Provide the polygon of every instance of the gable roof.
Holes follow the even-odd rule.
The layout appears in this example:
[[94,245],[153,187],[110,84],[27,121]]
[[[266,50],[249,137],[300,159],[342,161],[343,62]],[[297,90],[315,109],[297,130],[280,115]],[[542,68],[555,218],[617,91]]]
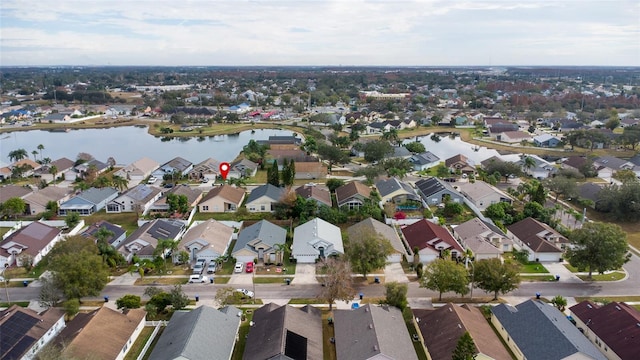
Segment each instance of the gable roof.
[[465,195],[473,201],[483,198],[492,194],[496,194],[500,196],[500,198],[507,199],[512,201],[513,199],[509,195],[505,193],[501,190],[481,180],[477,180],[473,182],[460,182],[456,184],[460,188],[460,192]]
[[354,196],[359,195],[365,198],[369,198],[371,194],[371,189],[363,183],[356,181],[351,182],[339,187],[335,190],[338,206],[340,206]]
[[502,254],[503,251],[492,244],[486,236],[491,236],[491,234],[495,234],[503,238],[503,242],[509,240],[502,232],[497,233],[490,228],[487,224],[476,217],[454,227],[453,230],[456,235],[461,239],[461,244],[466,247],[472,250],[474,254]]
[[469,165],[471,165],[468,158],[465,156],[461,154],[457,154],[445,160],[445,164],[448,168],[456,163],[463,163]]
[[601,360],[606,359],[584,335],[567,319],[565,315],[554,307],[539,300],[528,300],[514,307],[510,305],[500,304],[491,308],[491,312],[498,320],[508,334],[522,352],[525,358],[534,359],[544,359],[548,360],[563,359],[577,353],[581,353],[594,359]]
[[579,196],[582,198],[590,200],[594,202],[595,203],[598,199],[598,195],[603,188],[601,186],[594,183],[589,182],[585,182],[585,183],[579,186],[578,188]]
[[270,302],[256,310],[253,317],[254,326],[250,328],[243,357],[244,360],[285,359],[323,359],[323,339],[321,314],[319,310],[309,305],[299,308],[288,305],[278,306]]
[[324,189],[317,186],[308,186],[304,185],[296,188],[295,193],[305,199],[312,199],[319,203],[326,205],[330,207],[332,206],[331,195],[329,191]]
[[258,164],[246,159],[241,159],[241,160],[234,162],[231,164],[231,168],[235,170],[243,173],[247,170],[248,170],[252,171],[257,169],[258,165]]
[[192,187],[187,184],[183,184],[180,186],[175,186],[173,187],[163,194],[163,196],[154,203],[154,206],[166,205],[166,199],[168,194],[183,195],[187,197],[187,203],[191,206],[195,205],[194,203],[200,199],[202,195],[203,191],[198,187]]
[[586,157],[580,156],[571,156],[562,162],[562,164],[578,169],[586,163],[587,161]]
[[[318,248],[322,246],[326,248],[328,245],[332,245],[334,250],[340,254],[344,253],[343,241],[340,228],[320,218],[315,218],[307,222],[298,226],[294,230],[294,234],[292,248],[292,254],[315,254],[319,252]],[[330,253],[325,254],[330,256]]]
[[398,234],[395,229],[371,217],[370,217],[362,221],[351,226],[347,229],[347,233],[350,239],[358,238],[358,235],[367,231],[371,231],[378,234],[389,241],[396,252],[403,254],[406,254],[406,250]]
[[448,191],[454,194],[459,194],[449,183],[445,182],[438,178],[432,177],[431,178],[418,180],[415,185],[425,197],[429,198],[428,197],[439,192],[444,191]]
[[243,229],[239,232],[237,240],[231,253],[247,248],[252,251],[254,251],[248,244],[257,239],[262,243],[271,247],[272,247],[276,244],[284,244],[286,239],[286,231],[285,229],[266,220],[262,220],[254,224]]
[[193,165],[193,163],[181,157],[176,157],[171,160],[165,163],[161,166],[161,168],[166,167],[170,167],[182,172],[183,171],[184,171],[188,168]]
[[29,194],[30,194],[34,191],[30,187],[13,185],[2,185],[0,188],[0,203],[3,203],[8,200],[12,198],[23,198]]
[[252,190],[247,200],[247,203],[250,203],[264,196],[270,198],[275,202],[279,202],[284,192],[284,189],[275,186],[271,184],[266,184],[256,188]]
[[190,311],[176,311],[160,337],[150,356],[151,359],[162,360],[185,359],[194,360],[217,359],[227,359],[231,357],[240,324],[240,310],[232,306],[226,306],[218,310],[208,306],[200,306]]
[[61,230],[57,228],[47,225],[38,221],[35,221],[15,232],[0,242],[0,254],[1,254],[7,257],[11,255],[10,250],[13,249],[19,249],[24,253],[28,254],[35,257],[57,237],[61,234]]
[[117,190],[111,187],[99,188],[92,187],[92,188],[86,190],[82,192],[78,195],[76,197],[80,198],[90,203],[95,205],[100,203],[111,197],[116,194],[118,194]]
[[509,353],[484,317],[479,308],[467,304],[460,306],[450,303],[432,310],[414,309],[413,313],[417,320],[418,325],[424,339],[425,345],[432,359],[450,359],[459,339],[465,332],[469,332],[474,342],[477,353],[481,353],[495,359],[511,359]]
[[136,253],[134,254],[152,256],[159,239],[176,239],[182,231],[185,224],[179,221],[174,221],[166,219],[156,219],[142,225],[128,237],[125,240],[117,249],[126,255]]
[[415,164],[422,165],[424,165],[440,161],[440,158],[434,154],[428,151],[419,154],[415,154],[411,157],[410,161]]
[[58,170],[58,172],[70,169],[71,167],[72,169],[75,164],[75,162],[65,157],[52,161],[48,166],[50,168],[55,165]]
[[7,309],[0,311],[0,358],[9,360],[22,359],[27,353],[44,335],[48,333],[59,320],[64,317],[64,312],[62,309],[53,307],[40,314],[31,309],[21,307],[17,305],[13,305]]
[[156,197],[161,191],[159,188],[150,186],[146,184],[139,184],[134,187],[128,190],[118,198],[126,196],[131,199],[140,204],[144,204],[148,202],[152,199]]
[[418,200],[419,198],[414,189],[408,184],[400,181],[397,178],[393,177],[392,178],[384,179],[379,180],[375,185],[379,193],[383,198],[388,195],[400,190],[404,190],[408,195],[408,197]]
[[[210,247],[221,256],[225,253],[234,233],[234,229],[220,222],[213,219],[208,219],[190,228],[183,236],[178,245],[179,249],[183,249],[195,241],[200,242],[203,247]],[[206,244],[202,244],[202,242],[206,242]]]
[[230,185],[224,184],[225,185],[215,187],[206,194],[200,202],[203,203],[213,198],[218,197],[224,199],[233,204],[240,205],[246,194],[244,189]]
[[106,239],[109,244],[113,244],[114,241],[118,239],[122,236],[126,234],[126,230],[117,225],[111,223],[105,220],[101,220],[89,226],[81,235],[92,239],[97,240],[96,233],[103,227],[110,231],[114,233],[114,235]]
[[391,306],[376,306],[369,303],[357,309],[349,310],[334,310],[334,322],[336,345],[336,354],[338,359],[346,359],[353,360],[377,358],[410,360],[418,358],[411,342],[409,333],[400,310]]
[[53,186],[47,186],[46,188],[40,189],[29,194],[24,197],[25,202],[29,204],[37,204],[42,206],[46,206],[49,201],[58,201],[70,195],[73,190],[69,188]]
[[540,222],[530,217],[529,217],[506,227],[507,229],[532,250],[535,252],[562,252],[562,250],[544,238],[552,236],[558,236],[561,242],[566,243],[569,241],[546,224]]
[[621,359],[633,359],[637,358],[640,347],[640,312],[634,308],[622,302],[613,302],[600,306],[590,301],[583,301],[569,308],[573,317],[579,319]]
[[402,231],[411,249],[416,247],[421,250],[425,248],[429,248],[438,252],[441,250],[456,250],[461,253],[464,252],[462,248],[448,231],[443,227],[435,224],[425,219],[423,219],[415,223],[404,227]]
[[150,173],[156,169],[161,165],[154,160],[146,157],[142,157],[144,158],[139,159],[119,170],[118,173],[133,173],[140,176],[143,176]]

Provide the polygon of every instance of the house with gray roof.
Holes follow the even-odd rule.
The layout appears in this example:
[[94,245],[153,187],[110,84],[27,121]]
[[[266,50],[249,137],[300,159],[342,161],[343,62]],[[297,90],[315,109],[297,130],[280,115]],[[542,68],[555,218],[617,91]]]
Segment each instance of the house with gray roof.
[[98,240],[96,236],[100,229],[104,228],[114,234],[105,239],[110,245],[116,248],[122,243],[126,237],[126,231],[120,226],[109,222],[105,220],[101,220],[91,225],[81,233],[81,236],[88,238],[94,241]]
[[572,359],[586,359],[605,360],[606,358],[560,311],[550,304],[545,303],[539,300],[528,300],[515,306],[500,304],[491,308],[491,322],[496,330],[506,343],[517,359],[542,359],[549,360]]
[[401,311],[395,307],[385,305],[381,306],[367,304],[359,308],[351,310],[334,310],[334,319],[336,355],[338,359],[360,360],[373,359],[384,359],[409,360],[418,359]]
[[230,164],[231,168],[228,175],[228,178],[240,178],[251,177],[255,176],[258,168],[258,164],[246,159],[242,159],[237,161]]
[[278,244],[284,245],[286,241],[286,231],[285,229],[266,220],[262,220],[243,229],[239,232],[238,237],[231,254],[237,261],[246,263],[258,259],[258,263],[273,263],[282,262],[281,259],[277,259],[278,251]]
[[387,258],[387,262],[392,263],[400,263],[405,256],[407,256],[407,252],[404,245],[397,232],[394,228],[370,217],[362,221],[349,227],[347,230],[348,237],[353,240],[358,239],[363,234],[370,233],[375,234],[389,241],[394,251]]
[[609,169],[612,175],[620,171],[625,170],[629,170],[633,171],[636,175],[640,177],[640,166],[635,165],[633,162],[615,157],[611,156],[602,156],[594,159],[594,165],[600,173],[600,168]]
[[75,165],[75,169],[79,174],[79,176],[84,178],[90,169],[94,169],[97,175],[104,172],[109,168],[109,165],[96,159],[92,159],[76,166]]
[[[142,225],[128,237],[125,240],[117,249],[125,258],[127,261],[131,261],[134,255],[142,259],[152,259],[155,257],[154,253],[160,239],[165,239],[176,240],[180,238],[184,231],[185,225],[182,221],[178,221],[165,219],[155,219]],[[169,252],[167,250],[164,255]]]
[[92,214],[105,208],[107,204],[113,200],[118,196],[118,192],[116,189],[109,187],[103,188],[90,188],[73,197],[60,205],[58,213],[60,216],[64,216],[72,212],[76,212],[83,216],[87,216]]
[[392,154],[388,155],[387,159],[388,158],[392,158],[409,159],[412,155],[412,154],[408,149],[403,146],[395,146],[394,145]]
[[484,222],[477,217],[456,226],[452,226],[454,238],[466,249],[472,251],[473,257],[477,260],[492,258],[501,258],[502,253],[506,251],[512,251],[513,247],[513,242],[495,226],[495,230],[489,227],[488,222]]
[[[557,173],[557,169],[555,165],[535,155],[528,154],[528,155],[522,157],[517,163],[521,166],[524,173],[529,175],[536,179],[542,180],[552,176]],[[527,157],[532,159],[534,161],[534,165],[531,167],[525,167]]]
[[273,303],[269,303],[255,310],[253,317],[253,325],[250,329],[246,341],[246,345],[242,360],[263,360],[267,359],[280,360],[303,359],[323,359],[323,340],[321,311],[309,305],[299,308],[288,305],[279,306]]
[[533,137],[533,141],[535,145],[534,146],[551,148],[556,147],[561,143],[561,140],[557,137],[547,133]]
[[448,197],[452,201],[458,203],[463,203],[463,196],[448,183],[438,178],[433,177],[426,179],[422,179],[416,182],[415,185],[424,203],[428,205],[436,205],[445,202],[445,197]]
[[462,182],[454,183],[460,193],[464,196],[481,211],[484,211],[490,205],[502,202],[513,203],[513,198],[501,190],[481,180],[476,180],[473,182]]
[[310,199],[315,201],[318,206],[324,205],[330,207],[332,206],[332,201],[330,192],[324,188],[316,185],[308,186],[309,185],[304,185],[295,189],[296,196],[301,196],[303,199],[308,200]]
[[415,171],[425,170],[438,165],[441,159],[433,153],[426,151],[427,152],[412,155],[409,160],[413,165]]
[[34,176],[39,177],[44,180],[48,182],[55,181],[54,176],[51,172],[52,167],[55,166],[56,168],[56,177],[58,177],[62,174],[72,170],[75,166],[75,162],[67,158],[63,157],[52,162],[46,165],[41,166],[40,168],[34,171]]
[[144,158],[139,159],[117,171],[114,175],[120,176],[126,179],[140,181],[150,176],[152,172],[158,168],[160,164],[154,160],[146,157],[142,157]]
[[381,203],[392,202],[397,204],[404,203],[408,201],[414,201],[418,203],[420,202],[420,197],[413,188],[412,186],[407,183],[401,181],[394,177],[391,178],[379,180],[375,185],[381,198]]
[[252,190],[246,202],[246,207],[249,212],[272,212],[275,210],[274,205],[280,201],[284,193],[284,189],[275,186],[271,184],[265,184]]
[[146,214],[149,209],[153,204],[156,201],[163,195],[160,189],[146,184],[138,184],[113,200],[107,204],[106,212],[109,213],[136,212],[142,214]]
[[174,262],[179,261],[179,251],[185,250],[190,256],[190,261],[194,261],[197,259],[204,259],[208,261],[214,261],[226,254],[233,237],[234,230],[233,228],[213,219],[209,219],[201,222],[195,222],[186,232],[181,239],[178,245],[178,251],[173,254]]
[[38,189],[25,196],[23,199],[27,206],[26,213],[33,215],[42,213],[47,211],[47,206],[50,202],[54,202],[59,205],[64,202],[70,199],[73,194],[73,189],[64,187],[50,186],[42,189]]
[[340,228],[326,221],[319,218],[315,218],[295,228],[291,253],[292,257],[299,263],[314,263],[319,259],[324,258],[333,254],[344,254],[343,242]]
[[150,359],[159,360],[172,360],[176,359],[191,360],[226,359],[230,359],[232,355],[238,333],[241,320],[241,310],[229,305],[217,310],[211,307],[203,305],[191,311],[175,311],[150,355]]
[[176,157],[162,165],[151,174],[158,179],[163,179],[165,175],[169,175],[175,173],[180,174],[180,176],[186,176],[193,168],[193,163],[181,157]]

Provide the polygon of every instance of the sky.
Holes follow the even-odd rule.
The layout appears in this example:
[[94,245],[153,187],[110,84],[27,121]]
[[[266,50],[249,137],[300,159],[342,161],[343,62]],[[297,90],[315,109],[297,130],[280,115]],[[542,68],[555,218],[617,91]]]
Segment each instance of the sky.
[[471,0],[467,1],[411,0],[176,0],[41,0],[37,1],[1,0],[0,5],[0,66],[93,65],[230,66],[368,66],[448,66],[555,65],[640,66],[640,0],[593,1],[589,0]]

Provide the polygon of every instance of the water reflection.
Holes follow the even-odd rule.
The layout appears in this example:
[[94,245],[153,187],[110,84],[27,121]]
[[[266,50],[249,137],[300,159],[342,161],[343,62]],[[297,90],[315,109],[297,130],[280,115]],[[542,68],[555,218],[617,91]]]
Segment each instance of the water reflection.
[[425,145],[426,150],[431,152],[437,156],[443,161],[458,154],[461,154],[478,164],[482,161],[493,156],[496,156],[505,160],[512,161],[519,160],[518,154],[504,155],[500,155],[496,150],[468,143],[462,140],[457,133],[443,134],[439,134],[433,133],[429,135],[417,137],[405,140],[404,143],[418,141]]

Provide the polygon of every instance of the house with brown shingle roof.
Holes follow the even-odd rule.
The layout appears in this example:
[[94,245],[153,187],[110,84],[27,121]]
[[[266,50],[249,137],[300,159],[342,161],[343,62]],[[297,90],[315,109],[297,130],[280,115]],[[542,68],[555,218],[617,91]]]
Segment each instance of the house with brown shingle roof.
[[208,158],[197,164],[193,168],[189,173],[189,178],[195,180],[207,179],[209,181],[215,181],[220,174],[220,161],[212,158]]
[[34,191],[26,195],[23,200],[24,200],[27,206],[27,213],[33,215],[45,212],[48,203],[52,201],[58,204],[58,206],[69,199],[73,194],[73,190],[69,188],[53,186],[48,186],[48,187]]
[[28,308],[24,308],[17,305],[13,305],[7,309],[0,311],[0,336],[1,340],[0,353],[0,358],[9,360],[16,359],[34,359],[37,353],[45,346],[51,342],[65,327],[65,315],[63,309],[52,307],[39,314],[33,310]]
[[501,258],[503,251],[512,251],[512,241],[498,228],[494,226],[489,227],[490,223],[483,221],[476,217],[459,225],[453,227],[453,235],[460,243],[464,248],[472,251],[475,260],[494,258]]
[[537,261],[544,262],[559,261],[562,256],[564,247],[568,244],[568,240],[548,225],[529,217],[507,227],[507,236],[514,241],[514,246],[520,248],[526,249],[529,253],[529,261]]
[[131,309],[125,312],[121,312],[104,306],[90,314],[88,322],[76,334],[69,334],[73,339],[67,338],[68,344],[63,353],[65,356],[76,358],[86,358],[107,360],[116,359],[123,359],[129,351],[144,327],[145,323],[146,311],[143,309]]
[[246,193],[244,189],[230,185],[224,184],[224,185],[215,187],[204,196],[198,205],[199,212],[207,212],[211,213],[224,212],[232,212],[237,210],[241,205],[246,197]]
[[17,198],[24,199],[27,195],[32,193],[34,191],[30,187],[26,186],[8,185],[2,185],[0,188],[0,204],[12,198]]
[[54,165],[56,168],[56,177],[58,177],[62,174],[73,169],[75,165],[75,162],[67,158],[63,157],[54,161],[49,164],[41,166],[40,168],[34,171],[34,175],[37,176],[46,181],[49,182],[53,181],[53,174],[51,174],[51,169]]
[[327,167],[322,163],[318,161],[297,162],[297,160],[294,164],[295,170],[295,174],[294,178],[297,179],[313,180],[326,178],[327,172]]
[[438,258],[443,250],[447,250],[451,252],[452,259],[463,256],[464,252],[463,248],[445,228],[435,224],[425,219],[423,219],[415,223],[406,226],[401,229],[404,236],[412,252],[417,247],[419,258],[421,263],[428,263]]
[[14,167],[23,166],[21,167],[27,166],[31,168],[23,173],[23,176],[29,176],[34,174],[34,171],[40,169],[42,165],[28,158],[26,158],[15,162],[9,166],[13,169]]
[[117,171],[114,175],[120,176],[123,178],[131,180],[136,180],[140,181],[150,176],[154,170],[156,170],[160,165],[159,163],[152,159],[144,157],[132,163]]
[[[213,219],[211,219],[197,223],[190,227],[179,242],[178,247],[179,251],[184,250],[188,252],[190,256],[190,261],[194,261],[201,258],[210,261],[214,261],[226,253],[232,240],[234,229]],[[178,261],[178,252],[174,253],[174,262]]]
[[433,309],[435,310],[414,309],[413,313],[415,317],[427,351],[432,359],[451,359],[453,353],[461,336],[467,331],[474,342],[476,358],[486,358],[504,360],[512,359],[509,353],[484,317],[479,308],[466,304],[460,306],[450,303],[444,306]]
[[306,200],[310,199],[315,200],[318,205],[325,205],[331,208],[332,202],[330,192],[318,186],[310,186],[304,185],[296,188],[295,193],[300,196]]
[[200,202],[203,197],[204,193],[202,189],[198,187],[192,187],[187,184],[183,184],[176,186],[172,187],[169,191],[163,193],[161,197],[155,202],[151,206],[149,209],[149,212],[169,212],[169,206],[167,203],[167,195],[172,194],[179,196],[183,195],[187,197],[187,203],[190,209],[194,208]]
[[371,194],[371,189],[367,186],[362,183],[357,181],[354,181],[339,187],[335,190],[337,203],[338,207],[344,207],[348,209],[357,209],[361,207],[365,202],[365,200],[369,199]]
[[35,221],[18,230],[0,242],[0,268],[13,265],[22,266],[21,256],[25,255],[30,256],[34,267],[45,256],[49,253],[56,243],[60,241],[62,232],[60,229],[47,225],[38,221]]
[[404,245],[397,232],[396,229],[377,220],[370,217],[362,221],[351,226],[347,230],[347,232],[349,239],[358,239],[360,235],[368,232],[376,234],[385,239],[391,244],[393,251],[387,258],[387,262],[392,263],[400,263],[405,256],[407,256],[407,252]]
[[609,359],[637,360],[640,349],[640,312],[633,307],[623,302],[612,302],[601,306],[592,302],[587,300],[579,303],[569,308],[572,318],[576,321],[576,325],[587,338]]
[[461,154],[459,154],[445,160],[445,166],[451,170],[449,171],[455,172],[459,171],[462,173],[475,173],[476,169],[474,164],[465,156]]

